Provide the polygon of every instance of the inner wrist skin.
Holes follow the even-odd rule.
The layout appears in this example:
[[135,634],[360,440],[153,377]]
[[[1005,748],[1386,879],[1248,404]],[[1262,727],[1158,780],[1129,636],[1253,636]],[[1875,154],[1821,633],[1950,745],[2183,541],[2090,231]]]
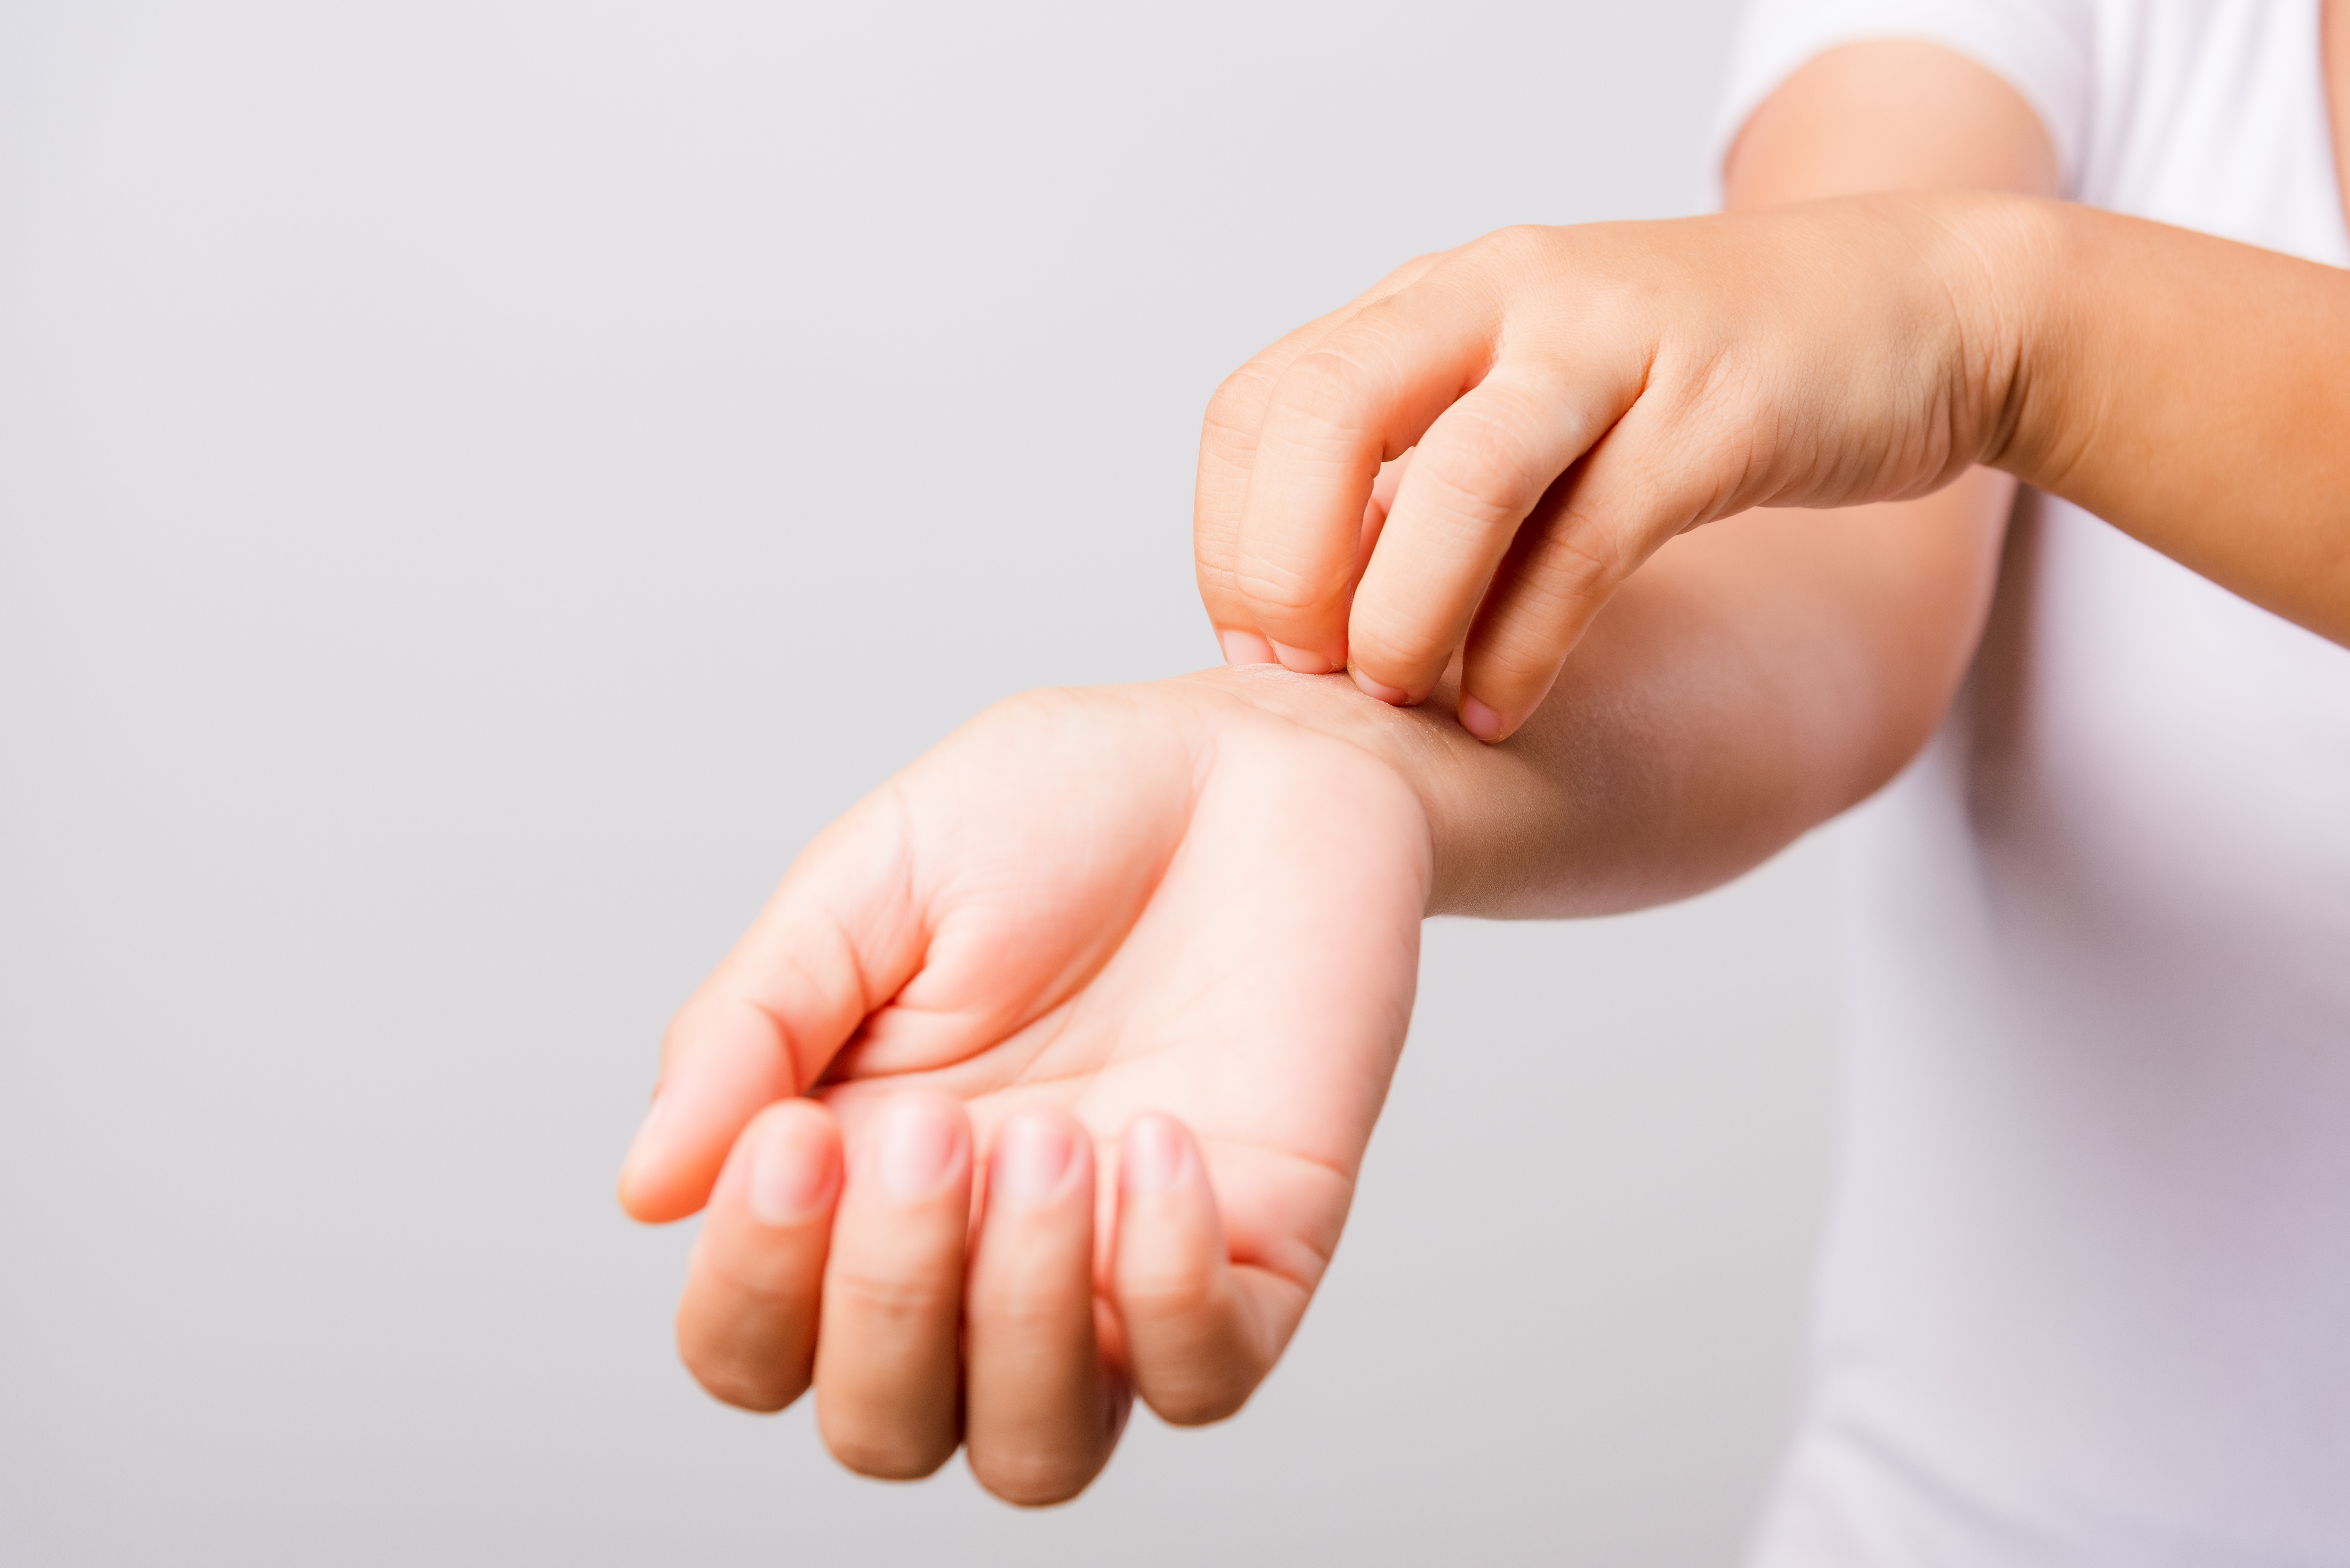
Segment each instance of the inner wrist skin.
[[1416,794],[1427,817],[1434,874],[1426,913],[1504,916],[1548,911],[1545,891],[1556,881],[1560,854],[1573,855],[1566,825],[1580,816],[1574,807],[1574,772],[1555,754],[1565,737],[1523,732],[1510,746],[1490,746],[1463,731],[1456,719],[1457,684],[1450,676],[1423,703],[1399,708],[1366,695],[1344,674],[1308,677],[1267,665],[1212,668],[1180,680],[1217,702],[1233,702],[1352,744],[1389,766]]
[[1426,815],[1434,862],[1428,915],[1492,912],[1490,898],[1478,896],[1485,877],[1485,844],[1505,841],[1510,815],[1525,821],[1525,803],[1535,794],[1558,794],[1558,787],[1540,781],[1532,761],[1512,748],[1491,748],[1461,727],[1451,711],[1460,694],[1450,679],[1416,708],[1397,708],[1365,693],[1346,675],[1295,675],[1278,665],[1226,665],[1179,678],[1217,703],[1239,703],[1369,753],[1402,778]]

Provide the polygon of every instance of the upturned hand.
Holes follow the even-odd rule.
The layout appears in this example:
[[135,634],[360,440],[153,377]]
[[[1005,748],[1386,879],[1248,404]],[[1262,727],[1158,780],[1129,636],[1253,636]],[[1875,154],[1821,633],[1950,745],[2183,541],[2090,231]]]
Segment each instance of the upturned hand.
[[849,1468],[882,1478],[927,1475],[965,1444],[977,1479],[1009,1501],[1043,1504],[1075,1495],[1106,1463],[1135,1392],[1173,1423],[1214,1421],[1238,1409],[1289,1341],[1338,1239],[1360,1160],[1406,1033],[1430,872],[1430,833],[1417,796],[1390,766],[1353,745],[1258,710],[1211,681],[1033,694],[994,707],[854,808],[806,849],[757,922],[669,1027],[656,1102],[623,1169],[621,1201],[640,1220],[674,1220],[708,1204],[678,1317],[681,1349],[693,1374],[722,1400],[777,1410],[814,1385],[823,1437]]

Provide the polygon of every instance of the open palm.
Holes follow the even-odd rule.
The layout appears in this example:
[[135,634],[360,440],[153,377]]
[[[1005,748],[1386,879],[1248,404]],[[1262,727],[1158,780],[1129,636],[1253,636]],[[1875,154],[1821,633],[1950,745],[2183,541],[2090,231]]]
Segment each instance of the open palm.
[[966,1439],[981,1480],[1017,1501],[1052,1501],[1082,1488],[1114,1444],[1129,1382],[1170,1419],[1212,1419],[1237,1407],[1288,1340],[1333,1249],[1408,1023],[1430,861],[1419,800],[1390,767],[1361,751],[1201,686],[1181,683],[1032,694],[993,708],[850,812],[810,846],[751,931],[671,1025],[660,1097],[622,1182],[630,1211],[655,1220],[712,1204],[680,1324],[689,1364],[723,1398],[772,1409],[816,1382],[825,1435],[850,1465],[878,1474],[926,1474]]

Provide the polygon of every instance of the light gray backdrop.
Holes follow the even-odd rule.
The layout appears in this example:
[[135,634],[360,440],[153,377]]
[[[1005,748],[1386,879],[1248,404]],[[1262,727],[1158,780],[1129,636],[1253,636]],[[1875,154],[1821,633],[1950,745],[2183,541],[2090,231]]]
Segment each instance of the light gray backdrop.
[[1243,1417],[1203,1434],[1139,1425],[1102,1483],[1072,1508],[1024,1516],[986,1500],[959,1468],[914,1489],[855,1480],[821,1455],[804,1408],[768,1421],[716,1407],[675,1366],[667,1321],[690,1234],[628,1226],[608,1196],[664,1019],[820,824],[980,704],[1024,685],[1148,678],[1213,657],[1190,585],[1187,513],[1198,411],[1225,369],[1407,257],[1503,224],[1690,211],[1728,5],[837,7],[399,3],[4,7],[0,25],[0,1560],[12,1564],[1549,1562],[1668,1568],[1731,1561],[1790,1412],[1807,1262],[1826,1173],[1834,1020],[1831,878],[1816,845],[1711,899],[1616,923],[1432,930],[1419,1021],[1344,1251],[1289,1359]]

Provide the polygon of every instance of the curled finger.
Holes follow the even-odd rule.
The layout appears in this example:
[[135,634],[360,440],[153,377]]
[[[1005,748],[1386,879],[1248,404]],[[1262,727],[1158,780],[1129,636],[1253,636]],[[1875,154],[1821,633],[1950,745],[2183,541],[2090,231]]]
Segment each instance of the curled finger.
[[1486,291],[1457,286],[1442,270],[1358,313],[1294,361],[1274,389],[1261,422],[1234,552],[1233,582],[1249,620],[1285,667],[1313,674],[1335,670],[1347,663],[1347,614],[1367,508],[1382,466],[1413,446],[1440,414],[1489,372],[1501,323],[1498,302]]
[[1122,1421],[1126,1402],[1106,1373],[1096,1334],[1094,1269],[1095,1173],[1091,1142],[1082,1127],[1064,1110],[1042,1108],[1017,1113],[998,1128],[988,1158],[983,1216],[965,1288],[965,1439],[972,1472],[988,1490],[1012,1502],[1034,1506],[1062,1501],[1083,1490],[1107,1460]]
[[1270,1370],[1304,1310],[1307,1292],[1261,1269],[1233,1265],[1199,1147],[1180,1122],[1149,1114],[1128,1127],[1121,1152],[1118,1228],[1112,1269],[1113,1293],[1136,1391],[1164,1420],[1181,1426],[1206,1424],[1235,1414]]
[[1674,449],[1675,414],[1643,401],[1609,431],[1583,462],[1553,484],[1519,530],[1479,607],[1463,652],[1460,716],[1463,727],[1488,742],[1504,740],[1529,719],[1555,682],[1565,660],[1617,587],[1674,535],[1747,503],[1719,478],[1715,470]]
[[1378,696],[1398,692],[1415,702],[1430,692],[1467,635],[1482,599],[1534,510],[1561,474],[1610,426],[1639,390],[1638,363],[1612,365],[1596,357],[1584,362],[1505,362],[1437,419],[1417,447],[1351,602],[1348,628],[1349,655],[1358,682]]
[[839,1140],[832,1117],[814,1101],[795,1098],[770,1106],[746,1127],[718,1181],[704,1225],[696,1240],[676,1323],[681,1357],[703,1387],[725,1403],[761,1412],[781,1410],[805,1392],[810,1379],[833,1208],[840,1185]]
[[932,1473],[954,1453],[960,1437],[958,1334],[972,1179],[971,1133],[961,1106],[935,1093],[897,1093],[856,1127],[825,1280],[815,1376],[819,1429],[835,1456],[858,1473],[888,1479],[914,1479]]
[[1445,258],[1440,254],[1413,258],[1347,305],[1295,329],[1254,357],[1224,381],[1211,399],[1203,421],[1195,492],[1194,520],[1195,568],[1201,597],[1228,663],[1272,662],[1274,657],[1236,582],[1240,525],[1264,415],[1283,376],[1297,359],[1367,307],[1414,284]]

